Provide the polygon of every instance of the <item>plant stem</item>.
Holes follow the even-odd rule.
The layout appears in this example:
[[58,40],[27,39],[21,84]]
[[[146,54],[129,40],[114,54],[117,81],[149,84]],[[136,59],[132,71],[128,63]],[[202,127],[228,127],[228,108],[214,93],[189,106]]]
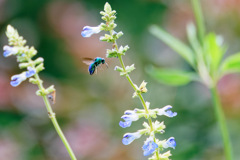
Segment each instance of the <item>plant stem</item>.
[[194,13],[197,25],[198,30],[198,34],[202,47],[203,45],[205,32],[205,28],[203,16],[200,2],[198,1],[200,0],[191,0],[193,9],[194,11]]
[[[149,113],[146,103],[141,93],[139,93],[138,96],[141,102],[146,113],[147,114]],[[131,79],[128,73],[126,76],[126,77],[130,84],[134,90],[135,91],[137,91],[137,89]],[[126,70],[122,57],[122,55],[119,55],[118,58],[122,68],[123,68],[123,71],[126,72]],[[149,117],[148,120],[149,125],[151,129],[151,133],[154,129],[153,128],[151,117]],[[158,148],[156,154],[157,160],[159,160],[159,155]],[[114,41],[115,46],[114,44],[116,50],[118,51],[117,43],[115,42]],[[154,134],[154,141],[156,144],[156,139]]]
[[217,89],[216,84],[215,86],[211,88],[212,98],[212,99],[214,103],[214,108],[217,120],[220,128],[223,141],[224,147],[224,149],[226,160],[233,160],[233,157],[231,152],[231,150],[232,152],[230,139],[227,127],[226,122],[224,115],[224,113],[222,109],[222,107],[220,103],[219,96],[217,92]]
[[[72,160],[77,160],[70,146],[61,129],[59,125],[55,116],[55,114],[52,109],[50,104],[46,95],[42,96],[47,110],[48,112],[49,117],[51,120],[54,126],[56,131],[61,139],[67,150]],[[38,86],[40,90],[44,90],[44,88],[42,84],[42,80],[39,78],[38,74],[35,74],[35,77],[39,83]]]

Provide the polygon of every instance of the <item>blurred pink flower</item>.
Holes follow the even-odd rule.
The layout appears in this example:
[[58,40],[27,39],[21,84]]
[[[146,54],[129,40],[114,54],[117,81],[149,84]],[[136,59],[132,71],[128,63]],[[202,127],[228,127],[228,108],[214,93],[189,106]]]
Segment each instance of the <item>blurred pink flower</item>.
[[[69,130],[65,131],[66,138],[67,138],[69,143],[70,143],[73,150],[77,157],[84,157],[84,158],[88,157],[95,158],[100,156],[101,158],[101,154],[107,153],[107,150],[106,150],[109,145],[110,140],[109,139],[109,135],[101,126],[101,124],[93,123],[95,122],[90,122],[90,123],[86,121],[86,123],[82,122],[81,123],[72,125]],[[52,150],[56,153],[55,155],[63,157],[67,157],[68,155],[66,150],[59,138],[57,138],[53,144],[52,146]]]
[[192,9],[189,3],[173,3],[170,7],[167,13],[167,15],[165,19],[167,29],[168,29],[170,33],[179,38],[182,39],[186,37],[186,28],[187,24],[194,21],[194,17]]
[[240,114],[240,100],[239,102],[240,96],[240,79],[239,75],[236,75],[232,74],[230,75],[224,76],[219,82],[218,86],[219,92],[223,106],[224,107],[226,112],[236,115],[236,116]]
[[17,160],[21,159],[20,156],[20,151],[18,146],[17,143],[16,143],[13,141],[9,139],[0,139],[0,159],[11,160]]
[[0,108],[2,108],[10,105],[11,98],[10,93],[11,95],[12,86],[10,84],[10,78],[4,74],[3,75],[0,71]]
[[206,7],[207,7],[207,6],[212,8],[211,12],[215,11],[216,13],[221,14],[226,14],[226,12],[236,12],[240,13],[239,7],[240,5],[240,1],[238,0],[214,0],[208,1],[210,0],[205,0],[204,3]]

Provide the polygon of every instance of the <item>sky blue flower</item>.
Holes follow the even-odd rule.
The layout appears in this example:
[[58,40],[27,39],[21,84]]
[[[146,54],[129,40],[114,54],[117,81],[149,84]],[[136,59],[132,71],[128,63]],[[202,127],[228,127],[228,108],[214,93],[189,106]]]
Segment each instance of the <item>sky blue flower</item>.
[[166,106],[160,109],[157,109],[157,115],[161,115],[159,116],[164,115],[168,117],[173,117],[177,115],[177,113],[176,112],[172,112],[170,109],[173,107],[169,105]]
[[29,70],[26,72],[26,77],[28,78],[32,76],[36,73],[36,70],[31,67],[26,68]]
[[149,136],[151,137],[147,138],[147,139],[144,143],[143,147],[142,148],[144,152],[143,155],[145,156],[149,156],[147,155],[153,154],[156,149],[157,147],[158,149],[158,145],[153,141],[153,137]]
[[10,84],[14,87],[18,86],[20,83],[24,81],[28,78],[32,76],[36,73],[36,70],[31,67],[26,68],[29,70],[24,72],[23,72],[20,74],[14,75],[11,77],[11,81]]
[[120,121],[119,124],[122,128],[126,128],[131,126],[132,122],[133,121],[125,121],[127,122]]
[[101,31],[100,26],[95,27],[86,26],[83,28],[83,32],[82,30],[81,34],[84,38],[85,37],[91,37],[92,34],[96,34],[100,32]]
[[130,127],[132,123],[132,121],[136,121],[138,120],[140,115],[138,114],[133,110],[134,111],[130,110],[126,110],[128,111],[125,111],[123,116],[121,117],[124,121],[125,119],[125,122],[121,121],[120,120],[119,125],[123,128]]
[[176,142],[174,137],[170,137],[167,141],[162,144],[164,148],[168,148],[171,147],[171,148],[175,149],[176,146]]
[[122,141],[122,142],[124,145],[128,145],[136,139],[140,138],[142,134],[138,132],[133,132],[135,133],[128,133],[124,134]]
[[10,84],[14,87],[18,86],[19,84],[27,79],[26,72],[22,72],[22,73],[17,75],[13,75],[11,78],[11,80]]
[[9,45],[5,45],[3,48],[4,52],[3,51],[3,56],[6,57],[17,54],[18,50],[16,48],[8,46]]

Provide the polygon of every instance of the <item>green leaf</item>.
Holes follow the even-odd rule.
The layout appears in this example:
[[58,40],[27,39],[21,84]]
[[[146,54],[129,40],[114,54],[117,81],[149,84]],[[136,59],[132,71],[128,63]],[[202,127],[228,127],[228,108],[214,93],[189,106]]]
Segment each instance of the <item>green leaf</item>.
[[185,59],[193,66],[194,66],[194,56],[193,52],[189,47],[179,40],[172,36],[161,28],[155,25],[152,25],[149,30],[150,30],[150,34],[151,33],[158,38],[168,45],[170,47]]
[[221,60],[226,50],[226,48],[224,47],[222,47],[222,38],[213,33],[209,33],[205,38],[205,42],[204,40],[206,52],[208,54],[209,62],[212,74],[213,72],[214,74],[217,70],[219,66]]
[[234,54],[226,58],[221,65],[221,70],[222,74],[232,73],[236,72],[240,72],[240,52],[235,54]]
[[172,70],[160,69],[152,67],[148,67],[147,69],[147,73],[153,78],[160,82],[168,85],[177,86],[185,85],[192,81],[199,81],[199,78],[197,74],[193,72],[186,72],[178,70]]

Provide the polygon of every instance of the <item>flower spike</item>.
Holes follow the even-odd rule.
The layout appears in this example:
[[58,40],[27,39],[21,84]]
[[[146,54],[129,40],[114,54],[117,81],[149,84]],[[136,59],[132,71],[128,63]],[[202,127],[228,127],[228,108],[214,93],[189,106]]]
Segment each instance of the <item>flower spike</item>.
[[15,29],[10,25],[8,25],[7,28],[6,34],[8,38],[9,45],[5,45],[3,48],[4,51],[3,56],[6,57],[13,55],[16,55],[17,61],[18,63],[19,61],[19,68],[22,69],[26,69],[27,67],[27,70],[22,72],[23,73],[17,74],[12,76],[10,84],[14,87],[18,86],[19,85],[28,78],[30,83],[35,84],[38,86],[38,91],[35,93],[39,96],[42,96],[48,112],[47,112],[58,134],[66,148],[72,160],[76,160],[76,158],[73,152],[58,123],[50,104],[48,102],[47,95],[55,90],[53,85],[45,89],[43,85],[43,81],[39,77],[38,73],[44,69],[43,64],[44,59],[40,57],[36,59],[32,59],[37,53],[36,49],[34,47],[30,47],[26,45],[26,40],[24,40],[22,36],[19,36],[18,31]]
[[125,66],[123,60],[122,56],[125,56],[126,52],[129,48],[127,44],[124,48],[123,46],[118,46],[117,41],[123,34],[123,31],[118,32],[114,29],[118,26],[115,22],[116,16],[116,11],[112,9],[109,3],[105,3],[104,10],[100,12],[102,19],[106,23],[101,23],[96,27],[91,27],[87,26],[83,28],[82,35],[84,37],[89,37],[93,34],[97,34],[102,30],[108,32],[104,36],[100,36],[100,41],[104,41],[112,44],[112,48],[107,50],[106,58],[118,58],[121,66],[116,66],[114,70],[120,72],[120,76],[126,77],[132,87],[134,91],[132,98],[138,97],[140,99],[143,109],[136,108],[133,110],[126,110],[121,118],[124,120],[119,122],[120,127],[125,128],[130,127],[133,121],[136,121],[143,117],[149,122],[147,124],[146,120],[143,124],[144,129],[140,129],[132,133],[128,133],[124,134],[122,141],[123,145],[128,145],[136,139],[140,138],[143,134],[149,136],[144,143],[143,148],[142,146],[144,156],[148,156],[152,154],[152,157],[148,158],[150,160],[169,160],[168,157],[171,156],[170,152],[160,153],[160,151],[164,150],[164,147],[176,148],[176,143],[173,137],[167,140],[161,141],[156,138],[155,134],[159,133],[163,134],[166,127],[163,121],[161,122],[157,121],[153,122],[151,118],[157,118],[157,115],[164,115],[169,117],[173,117],[177,115],[177,113],[170,110],[173,106],[167,106],[161,109],[150,109],[150,102],[145,101],[142,94],[147,92],[148,90],[146,86],[148,82],[142,81],[139,87],[130,79],[130,74],[135,68],[134,64]]

